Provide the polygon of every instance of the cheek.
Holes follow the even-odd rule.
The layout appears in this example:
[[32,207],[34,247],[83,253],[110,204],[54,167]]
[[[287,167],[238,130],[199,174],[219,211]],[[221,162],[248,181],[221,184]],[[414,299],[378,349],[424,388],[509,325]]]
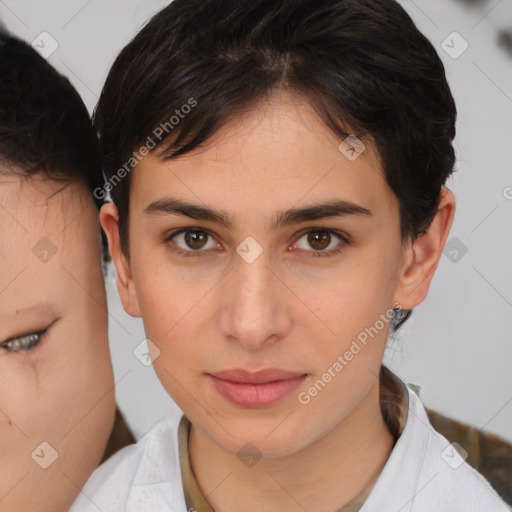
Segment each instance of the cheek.
[[303,314],[296,308],[296,319],[300,322],[307,322],[313,327],[320,329],[325,332],[324,339],[329,340],[348,340],[355,336],[363,329],[373,324],[379,317],[380,313],[384,313],[391,304],[392,289],[387,284],[389,278],[386,266],[370,258],[368,264],[360,260],[357,265],[345,265],[341,267],[332,269],[328,276],[320,280],[296,281],[290,283],[290,288],[295,288],[300,291],[299,295],[308,308],[301,306]]
[[[109,416],[109,408],[113,408],[113,373],[108,346],[107,333],[107,327],[103,314],[90,316],[86,315],[75,319],[69,318],[65,327],[60,333],[54,344],[52,352],[46,361],[46,365],[41,371],[41,379],[45,379],[48,392],[52,397],[52,403],[61,404],[59,408],[64,409],[64,417],[58,409],[54,413],[61,417],[61,423],[58,429],[58,433],[75,425],[80,421],[88,423],[97,409],[102,410]],[[101,421],[96,427],[101,427]]]
[[28,376],[32,383],[26,382],[21,372],[14,371],[10,362],[3,360],[0,365],[0,457],[4,457],[11,452],[18,450],[19,443],[25,443],[27,439],[25,429],[32,421],[37,419],[37,414],[33,414],[35,402],[34,397],[34,393],[33,376],[29,375]]
[[8,361],[9,368],[2,372],[2,379],[0,397],[0,420],[2,432],[0,439],[0,449],[16,450],[23,454],[35,440],[53,435],[54,431],[59,428],[68,405],[59,403],[57,391],[63,387],[64,382],[55,374],[47,376],[37,364],[21,364]]
[[319,343],[302,345],[303,352],[308,355],[313,375],[312,383],[319,381],[317,386],[309,392],[310,386],[305,387],[304,403],[312,402],[309,407],[333,407],[335,411],[338,403],[355,404],[353,389],[365,390],[377,378],[388,336],[393,312],[392,305],[393,288],[389,286],[390,268],[385,258],[379,258],[376,253],[361,251],[361,257],[332,271],[328,284],[319,282],[300,283],[302,296],[307,297],[308,304],[315,314],[300,315],[295,311],[299,331],[311,333],[311,338],[317,337]]
[[[94,351],[94,347],[87,348],[87,340],[76,337],[73,338],[66,336],[67,329],[61,330],[58,335],[46,340],[40,351],[25,358],[23,362],[3,361],[2,376],[0,388],[0,421],[7,415],[19,429],[13,435],[20,435],[26,440],[25,434],[31,439],[59,439],[73,426],[79,422],[88,412],[108,391],[112,387],[111,369],[108,364],[110,360],[91,358],[90,352]],[[113,408],[113,401],[107,397],[98,405],[109,417],[109,411],[104,407]],[[96,419],[98,427],[102,424]]]
[[137,261],[133,257],[132,264],[133,279],[136,286],[136,294],[147,337],[157,344],[164,344],[169,339],[176,339],[178,330],[189,330],[185,327],[192,322],[197,323],[202,318],[201,307],[209,301],[208,292],[219,278],[210,271],[208,276],[197,274],[197,270],[191,267],[176,265],[166,262],[157,262],[142,265],[137,262],[142,261],[142,257]]
[[211,297],[207,292],[212,287],[203,282],[197,281],[189,287],[188,280],[184,283],[182,277],[163,275],[156,272],[138,276],[137,294],[146,337],[157,348],[150,348],[154,369],[167,392],[177,401],[187,398],[187,392],[182,395],[184,383],[195,380],[205,361],[211,354],[208,350],[208,329],[212,329],[210,322],[212,315]]

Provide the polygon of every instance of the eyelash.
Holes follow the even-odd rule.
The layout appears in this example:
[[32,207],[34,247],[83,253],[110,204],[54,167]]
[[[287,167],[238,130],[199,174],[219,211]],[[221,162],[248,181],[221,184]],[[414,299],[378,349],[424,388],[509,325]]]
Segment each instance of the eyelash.
[[54,322],[52,324],[43,330],[33,333],[15,337],[11,338],[0,343],[0,347],[7,351],[11,353],[22,352],[27,352],[33,350],[40,345],[43,337],[47,334],[49,329]]
[[[310,257],[330,257],[340,253],[349,242],[343,234],[335,230],[324,228],[315,228],[301,233],[297,240],[312,232],[324,232],[335,235],[342,242],[336,248],[329,251],[317,251],[319,250],[306,251],[311,253]],[[214,237],[207,229],[201,228],[185,228],[172,232],[164,238],[164,242],[169,242],[177,235],[184,233],[196,231],[207,233],[209,237]],[[167,248],[171,251],[179,255],[186,257],[204,257],[199,253],[208,251],[202,250],[195,250],[185,251],[181,249],[167,245]]]

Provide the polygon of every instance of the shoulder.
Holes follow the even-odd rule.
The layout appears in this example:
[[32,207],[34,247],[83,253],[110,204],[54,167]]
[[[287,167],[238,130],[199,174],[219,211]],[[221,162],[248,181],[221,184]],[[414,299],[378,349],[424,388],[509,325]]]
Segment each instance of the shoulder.
[[486,479],[469,465],[450,442],[433,428],[429,421],[425,408],[413,390],[407,387],[408,397],[407,416],[404,427],[373,489],[360,512],[381,512],[388,509],[406,512],[510,512],[510,508],[506,504],[498,495]]
[[91,511],[113,512],[138,510],[139,502],[151,507],[165,494],[165,507],[157,510],[173,511],[179,509],[182,488],[177,439],[178,423],[175,418],[166,418],[156,424],[134,444],[126,447],[116,453],[94,471],[68,512],[87,512]]
[[510,512],[510,509],[493,488],[486,478],[465,461],[466,456],[459,454],[460,447],[455,443],[451,443],[428,423],[428,434],[427,441],[420,479],[420,484],[426,485],[423,497],[420,493],[415,501],[420,510],[427,509],[473,512],[485,511],[494,512]]
[[412,437],[421,447],[421,454],[417,485],[412,510],[437,510],[473,512],[484,511],[509,512],[510,508],[503,501],[485,478],[465,461],[465,457],[459,453],[458,447],[435,430],[430,423],[425,409],[419,398],[413,391],[409,389],[409,394],[411,417],[415,433]]

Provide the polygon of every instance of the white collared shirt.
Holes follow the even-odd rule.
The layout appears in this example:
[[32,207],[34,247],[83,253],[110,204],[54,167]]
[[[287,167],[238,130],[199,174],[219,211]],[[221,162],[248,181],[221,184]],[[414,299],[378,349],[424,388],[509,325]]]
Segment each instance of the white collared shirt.
[[[500,498],[483,476],[466,463],[445,437],[436,432],[430,424],[426,411],[419,398],[408,385],[409,406],[405,425],[384,467],[360,512],[510,512],[511,508]],[[69,512],[169,512],[187,512],[181,477],[178,442],[178,421],[170,418],[158,423],[135,444],[124,448],[95,470]]]

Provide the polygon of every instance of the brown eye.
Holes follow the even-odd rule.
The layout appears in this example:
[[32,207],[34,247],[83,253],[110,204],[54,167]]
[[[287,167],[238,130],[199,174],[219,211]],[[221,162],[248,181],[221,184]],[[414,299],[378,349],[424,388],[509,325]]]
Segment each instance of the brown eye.
[[308,242],[311,246],[313,248],[317,250],[323,250],[329,246],[330,241],[331,237],[329,231],[312,231],[308,233]]
[[186,244],[192,249],[199,249],[203,248],[208,238],[208,234],[203,231],[186,231],[184,237]]
[[349,243],[348,238],[341,233],[337,231],[329,229],[323,229],[317,228],[306,232],[294,243],[295,247],[300,249],[312,257],[326,257],[333,256],[341,252]]
[[167,235],[164,239],[168,249],[175,253],[186,256],[201,256],[206,255],[209,249],[215,249],[219,247],[212,235],[207,231],[203,229],[182,229]]

